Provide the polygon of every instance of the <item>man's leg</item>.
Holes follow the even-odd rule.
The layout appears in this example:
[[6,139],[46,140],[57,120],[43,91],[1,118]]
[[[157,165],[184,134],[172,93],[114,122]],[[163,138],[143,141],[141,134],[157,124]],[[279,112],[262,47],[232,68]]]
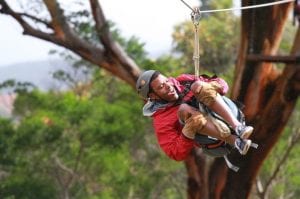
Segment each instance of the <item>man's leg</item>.
[[253,131],[253,127],[249,126],[245,126],[240,123],[232,113],[228,106],[224,101],[217,91],[219,89],[217,83],[215,82],[211,83],[201,82],[199,81],[194,83],[191,87],[191,89],[197,99],[198,100],[203,103],[223,118],[236,132],[241,138],[245,139],[249,137],[252,133]]
[[180,120],[184,123],[184,127],[182,131],[182,132],[185,136],[189,138],[194,139],[196,134],[197,133],[210,136],[215,138],[219,140],[222,140],[226,142],[231,145],[236,147],[242,155],[246,154],[252,142],[249,140],[245,139],[243,140],[234,135],[230,134],[230,130],[224,123],[224,126],[219,124],[217,124],[214,122],[209,118],[205,116],[194,108],[186,104],[182,104],[179,109],[178,113]]
[[228,122],[231,126],[231,127],[235,129],[237,126],[241,125],[241,124],[232,113],[228,106],[227,105],[219,94],[217,94],[214,100],[215,101],[212,101],[209,107],[212,110],[217,113]]

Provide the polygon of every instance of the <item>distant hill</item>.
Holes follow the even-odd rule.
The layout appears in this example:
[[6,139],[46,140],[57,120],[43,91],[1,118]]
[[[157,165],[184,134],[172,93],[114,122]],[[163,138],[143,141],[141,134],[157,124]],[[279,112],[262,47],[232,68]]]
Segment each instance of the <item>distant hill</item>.
[[[38,89],[43,91],[52,90],[63,90],[67,88],[65,83],[62,83],[52,77],[53,73],[58,70],[63,70],[74,76],[75,80],[86,80],[87,76],[80,69],[75,70],[72,66],[65,61],[56,59],[57,60],[43,61],[39,61],[22,63],[6,66],[0,66],[0,84],[8,80],[12,79],[18,82],[29,82],[35,85]],[[0,89],[0,117],[10,117],[13,107],[13,103],[17,95],[13,94],[10,89]]]
[[[66,63],[65,61],[61,60],[52,60],[50,61],[41,61],[21,63],[7,66],[3,67],[4,66],[0,67],[0,84],[9,79],[13,79],[19,82],[29,82],[33,84],[38,87],[38,89],[45,91],[51,89],[61,89],[63,86],[57,81],[52,78],[52,73],[60,69],[65,70],[70,70],[71,66]],[[13,107],[13,103],[17,95],[8,92],[3,88],[0,92],[0,117],[10,117]]]
[[46,60],[44,61],[40,61],[21,63],[16,64],[2,67],[0,67],[0,83],[2,83],[7,80],[9,79],[13,79],[16,81],[24,82],[28,82],[32,83],[42,90],[46,90],[58,88],[60,87],[59,82],[53,79],[52,74],[54,72],[60,69],[66,70],[70,70],[71,66],[69,64],[62,60],[52,60],[48,61]]

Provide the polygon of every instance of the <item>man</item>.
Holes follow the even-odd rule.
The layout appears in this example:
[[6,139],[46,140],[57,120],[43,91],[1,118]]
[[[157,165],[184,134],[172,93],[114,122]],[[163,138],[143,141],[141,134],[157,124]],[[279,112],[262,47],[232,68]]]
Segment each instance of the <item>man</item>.
[[[154,70],[149,70],[142,73],[138,79],[136,84],[136,88],[138,92],[143,98],[147,99],[147,103],[143,106],[143,115],[153,117],[153,124],[159,145],[168,156],[175,160],[184,160],[195,145],[196,144],[194,139],[196,133],[207,135],[226,142],[238,149],[242,156],[246,154],[252,142],[248,138],[253,131],[253,127],[241,124],[233,115],[228,107],[224,102],[221,96],[225,94],[228,90],[228,85],[223,79],[217,78],[197,77],[185,74],[175,78],[171,77],[167,78],[159,72]],[[204,104],[223,118],[227,124],[219,120],[212,119],[205,114],[199,111],[196,104],[191,102],[196,100]],[[236,135],[232,134],[228,126],[235,130]],[[191,83],[187,87],[186,83]]]

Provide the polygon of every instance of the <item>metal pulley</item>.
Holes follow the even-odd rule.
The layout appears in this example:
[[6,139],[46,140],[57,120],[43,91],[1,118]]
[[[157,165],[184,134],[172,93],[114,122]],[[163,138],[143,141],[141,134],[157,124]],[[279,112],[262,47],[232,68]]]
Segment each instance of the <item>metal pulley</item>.
[[194,25],[198,25],[200,21],[201,17],[200,8],[196,7],[197,8],[194,8],[192,13],[191,14],[191,18],[193,22]]

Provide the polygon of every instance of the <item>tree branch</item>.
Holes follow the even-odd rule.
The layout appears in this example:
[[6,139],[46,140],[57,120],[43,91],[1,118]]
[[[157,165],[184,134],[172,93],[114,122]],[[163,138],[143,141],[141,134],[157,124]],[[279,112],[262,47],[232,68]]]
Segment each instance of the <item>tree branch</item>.
[[34,16],[30,15],[26,13],[18,13],[21,17],[24,16],[33,20],[34,21],[35,21],[44,25],[48,28],[51,29],[53,28],[50,23],[49,23]]
[[71,169],[65,166],[60,160],[57,156],[58,155],[53,155],[54,163],[55,161],[56,166],[63,171],[64,171],[70,175],[71,176],[75,175],[75,172]]
[[140,72],[139,68],[134,62],[124,51],[120,46],[119,44],[115,42],[112,38],[112,36],[109,30],[109,26],[106,20],[98,0],[90,0],[90,3],[93,16],[96,23],[95,27],[99,37],[102,43],[111,55],[116,58],[125,69],[125,73],[130,76],[134,79],[137,77]]
[[64,16],[63,10],[60,7],[57,1],[55,0],[43,0],[50,14],[52,19],[51,24],[55,33],[56,37],[66,41],[69,37],[68,36],[74,35],[73,31],[72,30],[69,26]]
[[291,151],[298,142],[299,142],[300,138],[300,128],[296,128],[292,134],[289,138],[289,143],[285,152],[282,156],[282,157],[276,166],[272,174],[266,183],[265,186],[264,190],[262,194],[262,195],[266,196],[265,195],[269,188],[271,184],[277,176],[282,167],[288,158]]
[[[91,7],[93,12],[94,19],[96,22],[96,30],[99,34],[99,38],[101,42],[101,45],[95,44],[81,38],[78,35],[70,26],[57,0],[43,0],[44,3],[51,17],[51,21],[47,22],[37,19],[37,18],[27,14],[14,12],[4,0],[0,0],[0,12],[11,16],[21,25],[24,31],[23,34],[28,35],[45,40],[66,48],[90,62],[108,71],[126,82],[133,87],[135,86],[135,82],[140,72],[139,68],[131,58],[127,56],[126,52],[120,47],[120,45],[113,40],[108,27],[104,16],[100,5],[97,0],[90,0]],[[35,29],[21,17],[27,17],[40,23],[47,24],[47,27],[52,30],[51,34]],[[107,26],[104,30],[107,32],[102,33],[103,27]]]
[[95,22],[95,27],[98,34],[99,39],[100,39],[104,46],[111,48],[113,42],[112,37],[109,31],[109,25],[106,20],[100,5],[98,1],[96,0],[90,0],[90,4],[92,12]]
[[[4,14],[9,15],[15,19],[23,28],[23,34],[32,36],[37,37],[44,40],[49,41],[56,43],[60,43],[52,34],[48,34],[34,28],[25,21],[22,17],[22,16],[26,16],[32,18],[34,18],[33,17],[29,15],[25,15],[24,13],[18,13],[13,11],[6,2],[2,0],[1,2],[0,0],[0,5],[2,6],[0,10],[0,13]],[[45,22],[44,23],[48,24],[47,27],[51,27],[52,26]],[[40,19],[39,21],[41,21]]]

